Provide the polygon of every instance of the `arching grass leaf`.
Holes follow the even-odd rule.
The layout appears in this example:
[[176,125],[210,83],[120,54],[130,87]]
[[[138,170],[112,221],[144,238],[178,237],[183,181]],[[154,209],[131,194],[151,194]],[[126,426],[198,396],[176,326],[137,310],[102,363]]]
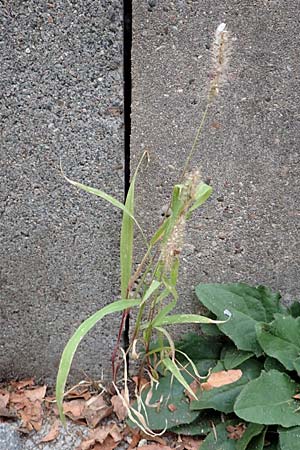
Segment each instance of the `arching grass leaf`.
[[73,358],[79,344],[84,337],[96,324],[99,321],[104,317],[109,314],[125,310],[125,309],[135,307],[140,304],[140,300],[120,300],[110,304],[101,309],[84,321],[77,329],[65,347],[60,362],[56,384],[56,398],[59,414],[62,421],[65,425],[65,419],[62,406],[65,386],[71,366]]

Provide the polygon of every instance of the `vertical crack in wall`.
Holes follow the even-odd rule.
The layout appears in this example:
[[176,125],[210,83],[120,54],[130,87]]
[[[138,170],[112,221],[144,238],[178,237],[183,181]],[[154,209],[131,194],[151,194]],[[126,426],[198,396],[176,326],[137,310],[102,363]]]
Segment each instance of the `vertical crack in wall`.
[[[126,198],[130,183],[130,149],[131,127],[131,94],[132,88],[131,65],[132,32],[132,0],[123,0],[123,64],[124,86],[124,202]],[[123,336],[123,346],[125,351],[127,351],[129,344],[129,336],[130,318],[128,313],[126,318]],[[129,363],[128,356],[127,358],[127,363]]]
[[131,92],[132,88],[131,65],[132,30],[132,0],[124,0],[123,3],[123,65],[124,87],[124,183],[125,183],[124,187],[125,199],[129,188],[130,180],[130,147],[131,125]]

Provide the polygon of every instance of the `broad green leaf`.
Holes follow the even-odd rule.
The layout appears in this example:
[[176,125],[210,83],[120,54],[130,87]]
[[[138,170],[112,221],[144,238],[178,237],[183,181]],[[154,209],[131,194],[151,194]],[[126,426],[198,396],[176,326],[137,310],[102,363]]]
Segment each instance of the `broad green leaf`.
[[296,371],[299,377],[300,373],[300,357],[299,357],[293,361],[293,366]]
[[[236,399],[245,386],[253,379],[257,378],[261,371],[261,364],[257,361],[253,359],[246,362],[239,367],[243,371],[243,376],[236,382],[206,391],[201,392],[199,399],[191,402],[191,409],[195,410],[214,409],[226,413],[232,413]],[[215,368],[213,372],[217,371]]]
[[[150,405],[154,405],[158,402],[160,403],[159,407],[155,407],[155,408],[145,405],[148,421],[149,428],[153,430],[162,430],[166,427],[169,428],[183,424],[187,424],[193,422],[199,414],[198,412],[190,411],[189,404],[184,393],[184,387],[170,374],[167,375],[160,378],[158,386],[152,388],[152,395],[150,401]],[[142,394],[142,398],[144,403],[151,388],[146,386]],[[172,411],[167,407],[172,404],[175,408]],[[132,407],[137,408],[137,402]]]
[[185,358],[182,353],[186,354],[195,364],[200,376],[206,376],[212,368],[213,369],[216,365],[217,361],[219,357],[222,344],[213,339],[204,337],[191,333],[184,336],[181,341],[175,343],[176,353],[176,357],[183,365],[187,365],[187,369],[192,373],[192,369]]
[[280,446],[281,450],[297,450],[299,446],[300,440],[300,426],[299,426],[297,427],[296,427],[285,429],[280,428],[278,431],[279,432],[279,436]]
[[265,442],[265,437],[267,429],[266,427],[265,430],[259,435],[254,437],[250,442],[246,450],[263,450]]
[[271,442],[271,444],[267,447],[264,448],[264,450],[282,450],[282,449],[279,442]]
[[73,335],[69,340],[63,351],[59,367],[56,384],[56,397],[57,405],[61,420],[65,424],[65,419],[62,406],[65,386],[71,366],[73,358],[79,344],[84,337],[96,324],[96,323],[109,314],[122,311],[128,308],[136,307],[140,304],[140,300],[120,300],[110,304],[101,309],[84,321],[77,329]]
[[265,288],[261,287],[251,287],[241,282],[236,284],[201,284],[196,287],[196,293],[201,303],[213,313],[220,320],[224,319],[224,312],[228,311],[232,314],[229,321],[223,324],[218,325],[219,329],[233,340],[238,349],[253,352],[258,356],[263,352],[257,340],[255,326],[257,322],[267,322],[273,320],[275,312],[281,312],[281,307],[279,303],[280,296],[272,293]]
[[300,318],[296,319],[290,316],[285,316],[277,313],[275,320],[268,324],[264,323],[258,323],[256,326],[257,339],[263,350],[266,354],[278,360],[289,370],[294,370],[294,362],[300,355]]
[[260,377],[249,382],[238,396],[234,406],[234,411],[237,416],[247,421],[267,425],[278,424],[288,428],[296,425],[300,425],[300,413],[296,411],[298,404],[296,400],[292,398],[297,393],[297,385],[288,375],[271,369],[269,372],[262,372]]
[[223,423],[219,424],[215,427],[214,431],[210,433],[206,438],[201,445],[201,450],[236,450],[236,441],[232,439],[229,439],[229,433],[226,428],[231,425],[234,426],[238,425],[240,421],[238,420],[231,420]]
[[191,410],[202,410],[213,409],[227,414],[232,412],[235,400],[241,391],[248,381],[241,379],[233,383],[209,390],[210,391],[204,391],[198,396],[200,400],[191,400]]
[[273,369],[274,369],[281,372],[286,372],[286,368],[276,359],[268,356],[265,358],[264,367],[265,371],[269,371]]
[[256,436],[260,435],[261,433],[264,429],[264,425],[253,423],[249,423],[251,424],[248,424],[246,429],[242,437],[238,440],[237,441],[236,446],[236,450],[248,450],[248,445],[252,439]]
[[207,318],[207,317],[195,314],[177,314],[175,315],[163,317],[160,321],[156,321],[156,326],[168,325],[190,323],[208,323],[212,324],[219,323],[224,323],[224,321],[220,321]]
[[222,351],[221,358],[223,361],[225,369],[228,370],[233,369],[237,367],[245,361],[249,359],[254,356],[252,352],[247,352],[239,350],[236,347],[232,346],[228,346],[224,348],[224,351]]
[[174,361],[167,357],[162,360],[162,364],[166,367],[167,370],[171,372],[171,373],[179,382],[190,394],[190,395],[196,399],[197,399],[197,397],[187,382],[178,368]]
[[170,431],[178,434],[190,436],[202,435],[206,435],[213,430],[212,424],[215,426],[221,422],[221,418],[219,414],[213,414],[212,411],[208,411],[208,413],[201,413],[192,423],[188,424],[184,424],[171,428]]
[[[213,336],[217,338],[224,337],[224,335],[217,325],[211,324],[201,324],[200,328],[202,333],[206,336]],[[209,318],[209,315],[208,316]]]
[[300,317],[300,302],[298,301],[296,301],[292,303],[292,305],[287,308],[288,313],[293,317],[297,318]]
[[202,182],[202,183],[199,184],[197,188],[195,197],[195,201],[191,208],[189,209],[189,213],[193,212],[196,209],[202,205],[210,196],[212,192],[212,187]]
[[[189,333],[184,335],[180,341],[176,342],[176,349],[178,349],[185,353],[195,362],[199,361],[203,359],[215,360],[219,359],[221,350],[222,348],[222,344],[214,339],[201,336],[193,333]],[[178,359],[181,358],[179,354]]]

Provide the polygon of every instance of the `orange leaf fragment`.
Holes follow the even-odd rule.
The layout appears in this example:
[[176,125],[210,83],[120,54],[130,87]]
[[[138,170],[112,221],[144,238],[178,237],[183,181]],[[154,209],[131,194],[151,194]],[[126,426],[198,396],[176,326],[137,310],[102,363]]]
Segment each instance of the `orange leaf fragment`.
[[201,384],[202,389],[206,391],[229,384],[233,383],[237,381],[241,378],[243,374],[241,370],[239,369],[235,369],[237,370],[232,370],[216,372],[211,374],[208,378],[207,381]]
[[59,433],[60,422],[57,418],[52,425],[50,429],[50,430],[46,436],[42,438],[40,442],[42,443],[49,442],[54,440],[58,437]]
[[177,409],[176,405],[173,404],[169,404],[168,407],[168,409],[172,412],[176,411]]

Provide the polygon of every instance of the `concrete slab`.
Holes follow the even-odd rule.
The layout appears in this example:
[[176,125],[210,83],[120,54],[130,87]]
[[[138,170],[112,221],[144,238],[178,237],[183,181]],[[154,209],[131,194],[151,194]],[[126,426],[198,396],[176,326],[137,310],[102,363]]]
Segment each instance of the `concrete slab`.
[[[122,2],[118,0],[94,1],[24,1],[14,0],[1,4],[1,109],[2,116],[0,230],[1,261],[0,346],[0,378],[35,376],[53,385],[62,349],[74,330],[87,316],[108,303],[118,294],[118,245],[120,214],[99,199],[77,191],[65,182],[59,171],[59,158],[69,177],[101,188],[123,200],[123,128],[122,107],[123,103],[122,50]],[[101,367],[110,371],[109,354],[119,319],[115,318],[96,328],[81,345],[73,366],[73,374],[76,379],[84,379],[84,371],[98,379]]]
[[193,167],[200,167],[204,179],[214,187],[213,197],[189,224],[182,261],[180,290],[182,311],[197,311],[197,301],[193,297],[193,286],[201,282],[245,281],[254,284],[264,284],[281,291],[286,301],[300,297],[299,225],[300,215],[299,190],[299,140],[300,136],[299,109],[299,37],[295,32],[299,16],[299,2],[291,1],[284,5],[278,0],[230,0],[174,1],[164,2],[135,0],[134,5],[132,156],[135,165],[143,150],[147,149],[150,155],[150,163],[138,180],[140,220],[148,231],[153,230],[161,219],[162,205],[168,204],[172,184],[178,181],[185,159],[191,147],[201,115],[205,107],[211,70],[211,46],[215,30],[224,21],[231,33],[232,55],[226,82],[210,113],[194,162]]

